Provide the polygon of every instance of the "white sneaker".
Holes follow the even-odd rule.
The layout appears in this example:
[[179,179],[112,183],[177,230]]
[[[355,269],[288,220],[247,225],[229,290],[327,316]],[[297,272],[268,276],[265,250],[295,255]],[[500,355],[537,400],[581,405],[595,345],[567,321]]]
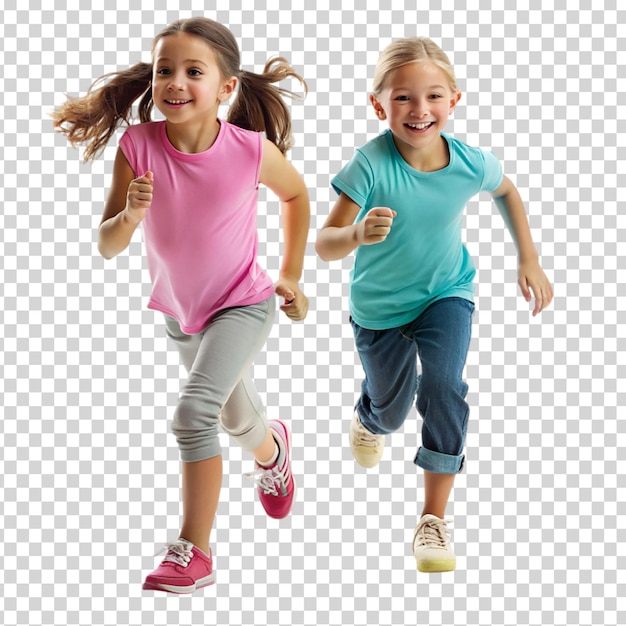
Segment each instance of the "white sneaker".
[[379,463],[383,453],[385,442],[385,435],[377,435],[372,433],[363,426],[355,410],[350,428],[350,435],[349,437],[351,450],[354,458],[362,467],[371,468],[375,466]]
[[428,513],[421,518],[414,532],[413,545],[413,551],[417,563],[417,567],[420,572],[442,572],[456,570],[456,558],[450,547],[450,534],[447,526],[448,520],[444,520]]

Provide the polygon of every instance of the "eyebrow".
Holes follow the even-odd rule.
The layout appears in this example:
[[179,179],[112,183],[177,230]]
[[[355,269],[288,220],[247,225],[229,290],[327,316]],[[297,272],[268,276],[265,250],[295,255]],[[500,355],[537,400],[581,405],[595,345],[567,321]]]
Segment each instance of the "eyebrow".
[[[205,67],[209,67],[208,66],[204,61],[197,59],[186,59],[183,63],[201,64],[205,66]],[[156,62],[169,62],[172,60],[171,59],[163,57],[159,57]]]
[[[427,90],[440,89],[445,89],[444,85],[440,85],[436,84],[438,85],[432,85],[426,88]],[[408,90],[412,89],[412,87],[408,86],[403,86],[393,89],[394,93],[395,91]]]

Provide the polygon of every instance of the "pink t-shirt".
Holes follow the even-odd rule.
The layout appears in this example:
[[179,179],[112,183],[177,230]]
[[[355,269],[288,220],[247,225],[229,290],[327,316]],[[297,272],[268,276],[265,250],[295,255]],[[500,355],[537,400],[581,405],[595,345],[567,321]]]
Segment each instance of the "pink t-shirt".
[[246,130],[220,120],[220,131],[213,145],[205,152],[194,154],[180,153],[169,142],[164,121],[145,123],[129,127],[120,140],[120,146],[137,178],[149,170],[154,173],[153,200],[142,223],[143,233],[153,288],[148,307],[160,311],[177,319],[184,333],[192,334],[202,331],[217,312],[229,307],[256,304],[270,297],[274,291],[272,281],[257,263],[258,238],[256,229],[258,180],[262,156],[262,134]]

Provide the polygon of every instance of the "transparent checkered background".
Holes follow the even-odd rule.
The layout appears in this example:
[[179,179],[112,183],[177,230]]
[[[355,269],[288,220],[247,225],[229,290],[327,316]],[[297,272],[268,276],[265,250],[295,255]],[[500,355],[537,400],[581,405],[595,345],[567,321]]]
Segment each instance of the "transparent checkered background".
[[[77,1],[5,0],[0,40],[2,189],[0,291],[2,397],[0,487],[2,554],[0,613],[4,624],[106,625],[155,624],[428,624],[626,624],[626,530],[625,429],[626,319],[626,220],[623,201],[626,151],[625,40],[617,35],[626,18],[613,1],[524,0],[503,11],[482,0],[459,2],[310,2],[267,2],[179,0],[176,12],[163,0],[119,3],[120,10],[83,10]],[[83,94],[95,77],[149,58],[151,38],[169,22],[194,14],[207,15],[229,26],[241,44],[244,68],[260,71],[268,56],[283,53],[308,80],[310,96],[292,107],[296,141],[291,157],[309,187],[313,215],[303,283],[312,305],[307,321],[295,324],[281,315],[254,370],[270,416],[290,420],[294,437],[293,468],[299,485],[298,501],[288,520],[268,520],[243,476],[252,460],[224,439],[225,478],[213,540],[218,584],[183,598],[141,591],[142,578],[159,563],[153,554],[179,530],[179,461],[169,423],[184,373],[165,341],[161,317],[145,308],[150,287],[139,233],[127,251],[108,263],[99,256],[94,243],[112,169],[115,141],[101,160],[87,166],[53,129],[48,113],[68,94]],[[466,240],[478,266],[477,309],[467,371],[471,407],[466,472],[458,477],[448,510],[459,567],[455,573],[427,575],[416,572],[410,543],[422,502],[422,476],[412,462],[421,429],[415,413],[389,441],[381,466],[367,473],[353,463],[347,444],[349,421],[362,376],[346,314],[349,259],[328,264],[316,258],[312,243],[335,198],[328,182],[359,146],[383,129],[368,106],[367,97],[378,52],[395,38],[429,35],[450,54],[464,95],[448,129],[470,144],[496,151],[527,204],[532,232],[556,295],[551,308],[535,319],[517,289],[515,249],[489,196],[473,198],[467,209]],[[280,237],[277,201],[263,192],[260,207],[261,260],[274,277],[279,267]]]

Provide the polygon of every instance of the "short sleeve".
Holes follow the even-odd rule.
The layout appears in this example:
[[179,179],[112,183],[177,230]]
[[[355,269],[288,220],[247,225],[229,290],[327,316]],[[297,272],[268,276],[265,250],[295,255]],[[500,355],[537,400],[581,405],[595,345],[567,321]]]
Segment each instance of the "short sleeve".
[[344,192],[350,199],[361,207],[366,204],[374,185],[374,175],[371,165],[365,156],[361,152],[357,150],[354,156],[331,181],[332,188],[338,193]]
[[484,164],[484,172],[483,181],[481,186],[481,190],[492,192],[496,190],[500,185],[503,179],[503,172],[501,164],[497,156],[493,152],[482,150],[481,152],[483,156]]

